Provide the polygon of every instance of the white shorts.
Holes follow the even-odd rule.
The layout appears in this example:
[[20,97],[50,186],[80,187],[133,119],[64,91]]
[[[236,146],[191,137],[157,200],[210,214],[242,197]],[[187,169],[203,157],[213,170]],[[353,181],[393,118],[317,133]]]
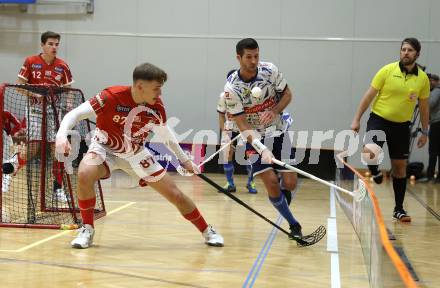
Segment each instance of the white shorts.
[[98,164],[104,164],[108,171],[107,175],[102,178],[103,179],[109,178],[112,170],[120,169],[124,171],[132,177],[139,180],[139,185],[142,187],[147,185],[147,182],[155,182],[160,180],[165,175],[166,171],[150,152],[147,148],[145,148],[136,154],[126,157],[116,156],[103,145],[96,141],[92,140],[88,150],[88,153],[92,152],[98,155],[104,162]]
[[[30,106],[29,109],[29,129],[28,127],[29,139],[30,141],[35,140],[42,140],[42,126],[43,120],[42,111],[40,107]],[[47,114],[46,125],[46,133],[47,137],[43,137],[49,142],[54,142],[57,131],[56,126],[57,126],[54,118],[53,113],[48,110],[46,116]]]

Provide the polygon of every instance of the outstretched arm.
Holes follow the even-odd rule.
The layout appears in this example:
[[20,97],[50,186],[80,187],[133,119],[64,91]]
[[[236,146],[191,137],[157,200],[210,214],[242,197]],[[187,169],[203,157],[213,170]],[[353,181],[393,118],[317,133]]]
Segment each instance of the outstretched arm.
[[66,114],[61,122],[60,127],[57,133],[56,138],[56,151],[60,153],[69,153],[71,148],[70,144],[67,138],[69,130],[70,130],[81,120],[89,118],[96,115],[96,114],[89,102],[90,101],[86,101],[76,108]]
[[173,132],[169,126],[165,124],[166,125],[157,125],[153,127],[153,132],[159,137],[158,140],[166,145],[176,156],[184,168],[190,172],[196,173],[200,173],[198,167],[191,160],[186,154],[180,146],[174,132]]

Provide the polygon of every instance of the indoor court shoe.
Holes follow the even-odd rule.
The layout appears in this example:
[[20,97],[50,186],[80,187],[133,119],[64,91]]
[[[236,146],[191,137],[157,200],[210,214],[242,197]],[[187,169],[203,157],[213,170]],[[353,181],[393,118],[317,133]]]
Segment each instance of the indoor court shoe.
[[77,236],[71,243],[72,248],[83,249],[88,248],[92,245],[93,241],[94,233],[95,233],[94,229],[91,225],[87,224],[86,224],[78,229],[78,234]]
[[56,181],[53,181],[53,190],[55,199],[60,202],[66,202],[67,200],[66,194],[64,190],[60,184]]
[[252,181],[248,183],[246,187],[248,190],[248,192],[252,194],[256,194],[258,192],[256,188],[256,185],[254,181]]
[[205,238],[205,243],[210,246],[223,247],[224,245],[224,240],[222,236],[218,233],[216,231],[211,225],[208,225],[208,226],[203,233],[203,237]]
[[53,193],[55,193],[55,198],[56,196],[57,201],[62,202],[67,202],[67,197],[63,188],[58,188],[60,189],[55,189],[57,190]]
[[393,219],[397,220],[401,222],[411,222],[411,218],[407,213],[405,210],[401,209],[402,210],[398,210],[394,211],[393,215]]
[[379,171],[379,173],[375,175],[372,175],[372,177],[375,183],[377,184],[381,184],[383,181],[383,175],[382,171]]
[[302,228],[300,224],[298,223],[294,223],[296,224],[290,225],[290,234],[289,238],[294,239],[302,238]]
[[[226,183],[223,187],[224,191],[225,189],[226,191],[231,193],[236,192],[236,186],[234,184]],[[219,190],[218,192],[222,193],[220,192],[223,192]]]

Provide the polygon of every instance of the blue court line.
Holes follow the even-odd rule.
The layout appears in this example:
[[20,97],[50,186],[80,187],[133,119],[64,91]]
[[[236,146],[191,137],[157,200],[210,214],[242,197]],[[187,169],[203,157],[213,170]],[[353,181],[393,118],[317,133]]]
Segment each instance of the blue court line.
[[[263,247],[253,265],[242,287],[249,287],[253,287],[255,281],[260,271],[266,257],[274,240],[277,233],[278,233],[278,229],[274,227],[271,231]],[[292,191],[293,196],[292,199],[293,201],[294,197],[298,191],[302,182],[299,178],[297,184],[295,191]],[[279,226],[283,220],[283,218],[280,213],[275,224]],[[251,282],[248,286],[249,280],[252,278]]]
[[[242,287],[252,287],[257,277],[267,255],[278,231],[278,229],[274,228],[273,228],[270,233],[263,247],[253,265]],[[283,219],[281,215],[279,215],[275,224],[280,225]],[[252,281],[248,286],[249,280],[251,280],[252,277]]]

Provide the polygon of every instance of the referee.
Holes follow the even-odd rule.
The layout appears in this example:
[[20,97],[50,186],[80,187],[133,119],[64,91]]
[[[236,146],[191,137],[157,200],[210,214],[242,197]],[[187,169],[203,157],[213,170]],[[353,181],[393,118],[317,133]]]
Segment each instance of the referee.
[[[414,38],[407,38],[402,41],[400,51],[400,61],[386,65],[379,70],[374,77],[369,88],[362,98],[351,125],[351,129],[358,132],[360,128],[360,119],[372,102],[371,113],[367,123],[366,131],[380,130],[385,133],[386,140],[373,135],[371,140],[366,139],[365,144],[375,143],[381,147],[387,142],[392,169],[393,187],[395,198],[395,204],[393,218],[402,222],[410,222],[411,218],[403,208],[406,186],[406,169],[409,152],[410,136],[410,124],[415,107],[419,105],[422,128],[422,134],[418,140],[417,147],[421,148],[426,144],[428,132],[429,108],[428,100],[430,89],[429,81],[425,72],[417,65],[416,61],[420,54],[421,48],[420,42]],[[368,165],[374,180],[378,185],[383,181],[383,175],[376,165]],[[366,147],[372,147],[366,144],[363,149],[363,153],[375,153]]]

